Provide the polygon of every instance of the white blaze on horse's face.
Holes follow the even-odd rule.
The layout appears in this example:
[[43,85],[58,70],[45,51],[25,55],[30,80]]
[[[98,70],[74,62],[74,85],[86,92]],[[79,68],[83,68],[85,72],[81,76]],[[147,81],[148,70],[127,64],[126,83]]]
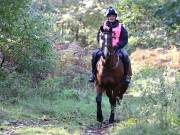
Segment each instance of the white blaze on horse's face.
[[103,49],[104,53],[104,57],[107,58],[108,54],[108,43],[107,45],[108,41],[107,40],[108,38],[106,33],[104,36],[104,51]]

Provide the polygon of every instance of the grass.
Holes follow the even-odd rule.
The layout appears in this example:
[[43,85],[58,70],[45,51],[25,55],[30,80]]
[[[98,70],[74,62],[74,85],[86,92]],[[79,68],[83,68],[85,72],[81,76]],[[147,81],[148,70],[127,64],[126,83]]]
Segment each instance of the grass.
[[[54,93],[53,98],[45,97],[44,97],[43,93],[42,96],[31,96],[25,99],[17,100],[19,101],[14,104],[10,103],[0,103],[1,111],[5,113],[4,114],[1,118],[0,123],[0,127],[4,129],[9,124],[13,121],[19,120],[20,121],[28,120],[30,119],[35,121],[46,118],[46,119],[55,120],[57,121],[57,123],[53,123],[56,128],[52,127],[52,125],[46,125],[46,127],[43,126],[45,125],[34,127],[36,128],[30,126],[28,127],[26,126],[17,130],[16,133],[21,134],[42,134],[46,133],[53,134],[53,132],[58,134],[59,133],[68,134],[69,132],[78,133],[82,132],[82,129],[84,129],[93,123],[97,123],[96,120],[96,111],[95,92],[94,92],[90,89],[86,91],[81,91],[77,89],[65,89],[63,90],[57,90],[55,94]],[[104,114],[106,117],[108,113],[109,115],[109,103],[107,97],[104,97],[103,104],[103,108]],[[33,129],[31,132],[32,127]]]
[[[79,134],[83,132],[83,130],[93,124],[96,124],[96,107],[94,87],[84,82],[81,82],[76,79],[77,83],[73,84],[74,87],[70,88],[61,87],[64,82],[65,81],[61,78],[56,77],[49,80],[45,80],[38,88],[34,88],[27,92],[29,96],[13,101],[0,102],[0,128],[4,129],[7,128],[12,121],[31,120],[35,121],[42,120],[47,120],[51,122],[47,123],[43,123],[36,125],[29,124],[21,128],[16,129],[15,134],[20,134]],[[178,80],[180,80],[180,73],[173,74],[177,71],[176,70],[167,68],[161,69],[148,67],[135,71],[132,79],[132,83],[127,95],[125,95],[121,104],[117,109],[116,118],[120,120],[114,127],[109,129],[109,134],[118,135],[148,135],[152,134],[156,135],[177,134],[179,133],[180,117],[179,103],[180,95],[179,91],[180,87]],[[108,119],[110,110],[109,102],[107,97],[103,96],[102,108],[105,119]],[[85,85],[82,87],[76,87],[81,84]]]
[[134,74],[133,78],[133,82],[129,91],[129,95],[124,97],[121,106],[118,108],[119,112],[122,112],[123,118],[115,127],[109,130],[109,133],[115,135],[152,135],[150,134],[159,135],[165,135],[169,134],[176,135],[180,134],[180,128],[179,130],[180,120],[180,112],[179,108],[180,98],[179,92],[180,86],[178,82],[180,79],[180,73],[176,72],[176,70],[167,68],[161,69],[156,69],[148,67],[140,70]]

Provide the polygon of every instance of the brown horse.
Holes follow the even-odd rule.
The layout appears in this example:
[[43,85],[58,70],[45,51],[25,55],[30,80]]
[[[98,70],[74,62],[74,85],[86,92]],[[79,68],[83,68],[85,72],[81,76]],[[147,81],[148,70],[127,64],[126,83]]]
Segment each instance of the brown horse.
[[[119,56],[120,55],[116,54],[112,46],[112,30],[101,33],[101,37],[102,43],[100,42],[101,47],[103,54],[99,60],[97,64],[96,81],[96,85],[95,83],[97,95],[96,99],[97,105],[97,121],[101,122],[103,121],[103,117],[101,107],[102,96],[103,92],[107,92],[106,93],[109,98],[109,101],[111,105],[111,112],[109,120],[109,123],[113,123],[114,122],[114,118],[116,103],[117,101],[122,99],[123,97],[123,95],[126,91],[128,87],[128,84],[124,83],[123,79],[124,77],[124,67],[122,61]],[[129,63],[129,69],[128,74],[131,78],[132,73],[130,64]]]

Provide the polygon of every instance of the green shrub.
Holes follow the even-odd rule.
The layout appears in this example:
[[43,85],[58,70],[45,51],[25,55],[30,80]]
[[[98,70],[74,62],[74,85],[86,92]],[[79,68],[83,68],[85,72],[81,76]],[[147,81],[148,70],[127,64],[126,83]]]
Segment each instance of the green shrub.
[[12,73],[11,73],[5,76],[5,78],[3,78],[0,82],[0,91],[1,95],[4,100],[14,100],[16,101],[22,98],[24,98],[30,95],[27,95],[29,88],[30,90],[31,85],[31,81],[27,76],[18,74],[19,73],[14,72]]

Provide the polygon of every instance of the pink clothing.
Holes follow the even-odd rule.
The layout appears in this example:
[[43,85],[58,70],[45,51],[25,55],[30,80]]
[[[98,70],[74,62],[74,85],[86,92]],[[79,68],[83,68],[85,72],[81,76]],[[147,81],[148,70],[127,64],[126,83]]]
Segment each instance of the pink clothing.
[[[120,39],[121,29],[121,24],[119,23],[120,24],[116,27],[112,29],[112,39],[113,37],[112,41],[112,45],[113,47],[118,45],[118,42],[120,42],[119,39]],[[105,20],[103,27],[107,26],[106,25],[107,20],[106,22]]]

